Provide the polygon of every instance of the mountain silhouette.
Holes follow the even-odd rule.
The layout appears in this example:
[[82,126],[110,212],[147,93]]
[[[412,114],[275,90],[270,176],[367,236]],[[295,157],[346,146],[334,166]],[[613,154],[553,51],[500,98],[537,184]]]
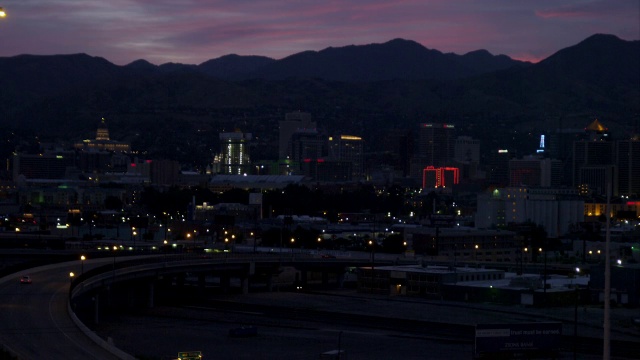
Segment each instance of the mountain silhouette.
[[397,39],[381,44],[329,48],[319,51],[306,51],[278,60],[257,56],[228,55],[196,65],[168,63],[157,66],[140,59],[125,66],[117,66],[104,59],[83,54],[42,56],[28,55],[0,58],[0,127],[5,128],[27,127],[62,136],[79,136],[95,129],[94,119],[109,118],[113,134],[142,134],[151,138],[160,131],[167,131],[177,136],[181,132],[171,128],[185,126],[183,131],[186,137],[190,128],[210,128],[214,131],[233,131],[237,126],[252,131],[270,131],[278,125],[259,122],[281,118],[283,112],[300,109],[314,113],[322,127],[335,132],[368,133],[372,136],[389,128],[410,128],[425,120],[456,122],[478,137],[483,130],[490,136],[497,123],[509,130],[527,123],[529,127],[551,118],[572,119],[583,125],[595,117],[602,118],[611,128],[614,123],[629,124],[640,111],[640,42],[623,40],[611,35],[596,34],[573,46],[568,47],[533,65],[480,50],[461,55],[441,53],[409,40]]

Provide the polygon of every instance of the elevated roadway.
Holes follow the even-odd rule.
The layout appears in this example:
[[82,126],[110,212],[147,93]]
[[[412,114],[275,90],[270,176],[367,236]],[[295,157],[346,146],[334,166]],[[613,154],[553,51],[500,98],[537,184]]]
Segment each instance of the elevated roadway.
[[[0,280],[0,342],[6,351],[21,359],[104,359],[106,360],[131,358],[117,349],[107,349],[95,341],[79,328],[73,318],[73,314],[68,311],[70,279],[69,271],[79,272],[79,261],[75,261],[35,268],[17,274],[6,276]],[[32,284],[20,284],[19,279],[22,274],[29,274],[33,280]],[[97,265],[111,259],[92,260],[93,264]]]
[[[99,313],[105,304],[116,303],[115,297],[127,298],[132,288],[148,288],[147,296],[142,299],[153,307],[153,284],[160,278],[174,277],[183,278],[185,273],[202,274],[225,273],[245,279],[256,272],[272,272],[283,266],[296,266],[308,270],[333,271],[349,266],[361,266],[367,263],[367,259],[351,259],[347,260],[314,258],[307,255],[243,255],[225,254],[221,256],[204,257],[200,255],[190,256],[157,255],[121,258],[113,257],[86,260],[83,265],[79,260],[38,267],[3,277],[0,281],[0,343],[5,351],[21,359],[133,359],[133,357],[99,337],[79,320],[75,312],[76,306],[82,307],[83,303],[75,298],[88,298],[94,312],[93,320],[99,321]],[[33,279],[32,284],[20,284],[20,276],[28,274]],[[70,272],[77,276],[70,278]]]

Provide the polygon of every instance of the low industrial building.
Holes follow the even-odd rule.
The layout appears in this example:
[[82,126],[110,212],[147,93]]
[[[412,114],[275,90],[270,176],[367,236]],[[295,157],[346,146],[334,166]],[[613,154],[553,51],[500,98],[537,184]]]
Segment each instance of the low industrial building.
[[[621,259],[620,263],[614,262],[611,267],[611,286],[610,284],[611,291],[610,298],[613,303],[628,306],[640,306],[640,264],[632,264],[624,263]],[[605,265],[601,263],[591,267],[591,280],[590,287],[592,291],[592,302],[601,303],[604,301]]]
[[574,304],[578,296],[582,299],[588,299],[585,292],[589,281],[589,276],[571,276],[549,275],[545,281],[543,277],[537,274],[518,275],[500,270],[486,268],[408,265],[396,266],[362,267],[358,269],[358,292],[395,296],[414,296],[432,299],[469,302],[486,302],[504,304],[531,306],[560,306]]
[[457,227],[451,228],[417,227],[405,228],[404,236],[409,248],[414,250],[416,254],[424,254],[452,260],[482,262],[514,262],[522,258],[521,243],[516,238],[516,232],[504,230],[483,230]]

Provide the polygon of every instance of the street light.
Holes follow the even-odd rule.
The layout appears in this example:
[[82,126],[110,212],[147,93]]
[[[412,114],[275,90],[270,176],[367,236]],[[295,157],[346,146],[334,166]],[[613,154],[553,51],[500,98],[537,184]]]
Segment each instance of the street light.
[[70,283],[74,282],[73,281],[73,279],[75,275],[73,272],[71,272],[69,273]]
[[116,259],[116,252],[118,248],[115,244],[112,249],[113,249],[113,278],[115,278]]
[[373,240],[369,240],[368,243],[370,246],[371,254],[372,266],[372,270],[375,264],[375,243]]
[[375,272],[375,247],[376,243],[372,240],[369,240],[368,244],[371,246],[371,262],[372,260],[371,269],[371,290],[372,294],[374,292]]
[[84,262],[86,259],[85,255],[81,255],[80,259],[81,261],[81,273],[82,275],[84,271],[83,266],[84,268]]
[[[578,308],[580,297],[578,285],[577,280],[574,289],[574,325],[573,348],[573,356],[575,360],[577,357],[577,347],[578,325]],[[576,275],[575,273],[576,278],[580,273],[581,270],[580,267],[576,267],[575,269]]]
[[2,18],[6,17],[6,13],[2,7],[0,7],[0,18]]
[[[543,287],[544,285],[543,292],[543,302],[546,307],[546,302],[547,282],[547,251],[545,248],[544,253],[544,269],[543,276],[544,274],[543,283]],[[543,252],[543,248],[541,247],[540,246],[539,251],[539,252]]]

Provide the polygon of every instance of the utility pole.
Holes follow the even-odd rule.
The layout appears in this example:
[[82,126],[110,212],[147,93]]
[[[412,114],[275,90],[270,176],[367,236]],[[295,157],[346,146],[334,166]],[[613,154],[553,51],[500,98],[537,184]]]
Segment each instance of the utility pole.
[[607,193],[606,216],[606,227],[605,250],[605,273],[604,304],[604,327],[603,342],[604,340],[603,349],[603,360],[610,360],[610,305],[611,283],[610,244],[610,221],[611,213],[610,209],[611,189],[611,175],[608,171],[607,182]]

